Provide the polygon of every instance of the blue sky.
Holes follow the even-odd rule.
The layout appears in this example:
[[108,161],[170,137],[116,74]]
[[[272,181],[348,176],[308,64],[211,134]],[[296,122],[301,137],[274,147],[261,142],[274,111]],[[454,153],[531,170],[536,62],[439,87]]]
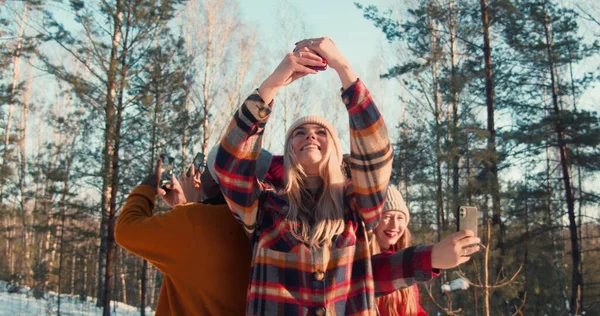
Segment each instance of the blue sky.
[[[319,37],[326,36],[332,38],[352,65],[358,66],[367,64],[377,52],[379,46],[385,39],[384,34],[363,17],[361,11],[354,5],[354,1],[340,0],[289,0],[282,2],[278,0],[244,0],[239,2],[244,20],[256,26],[266,35],[270,37],[276,37],[280,28],[277,19],[269,17],[277,17],[278,7],[283,3],[289,3],[299,19],[297,22],[306,24],[306,37]],[[371,0],[367,2],[359,1],[363,5],[374,4],[387,7],[388,1],[375,1]]]
[[[384,34],[362,15],[362,11],[355,6],[353,1],[334,0],[328,1],[304,0],[257,0],[253,1],[239,0],[241,19],[251,27],[257,29],[261,43],[272,56],[265,56],[273,61],[271,66],[274,70],[277,63],[284,57],[283,52],[292,50],[296,41],[308,38],[314,38],[326,36],[333,40],[354,69],[357,75],[366,83],[391,130],[390,134],[394,139],[396,135],[395,129],[400,119],[400,102],[398,102],[398,87],[389,88],[397,84],[395,80],[382,80],[377,77],[388,68],[384,56],[390,58],[389,50],[391,47],[386,41]],[[349,143],[347,132],[348,126],[347,119],[343,118],[345,111],[341,102],[333,102],[339,92],[340,83],[335,72],[329,70],[314,76],[303,78],[312,93],[308,98],[313,107],[303,109],[301,115],[314,114],[324,116],[338,127],[343,149],[349,152]],[[277,154],[282,150],[283,140],[278,138],[279,132],[267,132],[265,134],[265,147]],[[389,8],[390,0],[369,0],[358,2],[364,5],[374,4],[381,8]],[[286,42],[282,23],[289,23],[294,36]],[[271,129],[279,131],[284,126],[271,124]],[[276,103],[282,98],[282,92],[275,96]],[[266,69],[269,74],[270,69]]]

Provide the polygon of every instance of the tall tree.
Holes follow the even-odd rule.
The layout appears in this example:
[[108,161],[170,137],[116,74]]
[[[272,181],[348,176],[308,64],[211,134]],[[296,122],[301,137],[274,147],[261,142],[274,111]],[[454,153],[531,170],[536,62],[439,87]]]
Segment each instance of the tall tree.
[[[549,103],[541,94],[540,107],[519,106],[520,111],[525,109],[532,118],[527,121],[521,120],[522,128],[535,138],[528,136],[519,139],[529,143],[540,144],[546,142],[557,152],[558,164],[561,171],[562,195],[566,203],[570,240],[572,269],[569,308],[569,312],[575,316],[585,310],[582,301],[583,293],[583,281],[581,267],[581,249],[578,233],[578,225],[575,212],[575,191],[570,168],[582,164],[590,170],[597,171],[597,165],[588,163],[588,153],[598,152],[598,143],[591,141],[597,133],[597,115],[588,112],[565,109],[562,98],[569,90],[566,85],[567,79],[561,78],[561,74],[571,62],[578,62],[598,52],[598,44],[586,45],[577,35],[578,26],[572,11],[557,8],[553,2],[542,0],[536,1],[515,2],[505,34],[507,41],[531,71],[521,76],[523,82],[528,82],[549,95]],[[584,77],[577,83],[578,89],[585,89],[589,80]],[[529,84],[518,88],[525,91],[532,88]]]
[[[3,124],[3,137],[2,166],[0,170],[0,203],[3,203],[8,184],[13,186],[9,196],[17,197],[8,203],[16,203],[20,208],[22,226],[20,240],[22,244],[23,253],[22,270],[25,282],[31,281],[32,274],[30,253],[28,249],[31,243],[30,237],[31,233],[30,221],[31,217],[31,208],[27,205],[28,199],[25,190],[27,157],[26,153],[27,121],[32,72],[28,63],[32,62],[32,54],[35,50],[38,43],[35,32],[30,32],[28,26],[30,16],[36,16],[42,5],[42,1],[22,1],[3,5],[0,9],[0,14],[3,18],[3,29],[0,33],[8,41],[0,46],[0,57],[3,61],[0,65],[0,74],[4,68],[11,71],[4,78],[10,78],[6,84],[0,82],[0,106],[7,111],[4,121],[0,120]],[[15,125],[14,112],[20,113],[20,119]]]
[[[78,60],[85,68],[86,72],[82,74],[74,73],[62,66],[51,62],[48,56],[43,56],[49,71],[73,86],[79,98],[89,102],[93,110],[100,114],[103,126],[102,133],[103,142],[101,160],[102,191],[100,206],[102,217],[100,232],[101,242],[98,274],[98,305],[104,307],[104,314],[109,315],[113,272],[112,268],[115,244],[113,232],[117,207],[117,196],[119,192],[121,159],[120,154],[122,129],[128,106],[132,102],[123,99],[131,75],[141,67],[138,62],[146,52],[158,29],[172,19],[177,8],[184,1],[157,1],[141,2],[130,0],[117,0],[91,4],[81,1],[70,1],[70,7],[74,20],[82,31],[83,37],[77,35],[52,16],[52,12],[47,12],[45,24],[46,39],[58,45]],[[106,29],[104,25],[109,25],[111,29]]]
[[[161,153],[170,156],[174,156],[181,161],[180,170],[186,170],[184,162],[188,148],[186,146],[185,140],[180,137],[183,133],[194,129],[197,124],[190,125],[189,114],[187,106],[192,82],[192,73],[189,67],[190,59],[186,52],[185,41],[181,38],[177,38],[171,35],[167,27],[159,31],[162,34],[145,56],[143,63],[147,65],[142,72],[138,73],[132,81],[130,94],[134,96],[140,96],[136,102],[136,118],[131,127],[135,133],[131,133],[130,143],[143,143],[141,147],[134,147],[131,156],[139,156],[140,152],[146,153],[143,157],[147,157],[145,173],[152,172],[156,165],[156,160]],[[146,299],[148,291],[147,284],[147,276],[148,264],[144,259],[141,270],[141,282],[140,305],[143,316],[147,304]],[[182,151],[178,153],[178,147],[182,147]],[[150,288],[150,293],[154,293],[154,288]],[[149,134],[143,132],[150,130]]]

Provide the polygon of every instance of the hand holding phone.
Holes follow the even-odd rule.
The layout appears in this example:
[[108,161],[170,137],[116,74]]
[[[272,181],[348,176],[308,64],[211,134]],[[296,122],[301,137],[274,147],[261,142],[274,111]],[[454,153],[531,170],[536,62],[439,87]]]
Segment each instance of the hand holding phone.
[[326,65],[320,66],[307,66],[307,67],[316,71],[323,71],[327,69],[327,61],[321,57],[318,53],[315,52],[315,54],[322,58],[325,64]]
[[307,66],[308,68],[318,71],[323,71],[327,69],[327,64],[323,66]]
[[[328,65],[326,60],[320,55],[313,50],[310,51],[315,54],[321,58],[325,64],[326,65],[320,66],[305,65],[307,66],[305,67],[312,69],[316,71],[322,71],[326,70]],[[296,50],[295,48],[294,53]]]
[[196,172],[202,172],[205,167],[206,167],[205,156],[203,153],[199,152],[200,153],[197,153],[193,161],[194,166],[196,170]]
[[459,206],[457,210],[457,231],[464,230],[469,230],[473,231],[475,236],[479,235],[478,234],[478,214],[479,212],[477,207],[473,206]]
[[205,167],[206,167],[205,156],[203,153],[199,152],[195,156],[192,163],[188,169],[185,175],[189,177],[193,176],[192,171],[192,166],[195,174],[200,173],[202,173]]

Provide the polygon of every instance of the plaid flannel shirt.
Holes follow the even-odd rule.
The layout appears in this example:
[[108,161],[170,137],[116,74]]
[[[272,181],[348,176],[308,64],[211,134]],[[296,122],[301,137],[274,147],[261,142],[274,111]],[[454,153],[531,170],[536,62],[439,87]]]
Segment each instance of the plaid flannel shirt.
[[358,81],[341,94],[348,111],[350,120],[351,157],[350,162],[353,183],[345,186],[345,227],[342,233],[334,237],[330,246],[312,249],[292,236],[286,217],[288,203],[286,197],[273,191],[256,179],[254,170],[257,157],[261,150],[264,127],[271,113],[272,104],[266,105],[257,92],[249,96],[235,114],[220,144],[213,168],[227,202],[235,217],[244,227],[252,242],[253,254],[247,300],[247,315],[376,315],[375,296],[385,294],[432,278],[431,246],[413,247],[391,254],[380,254],[371,257],[369,246],[369,232],[376,226],[380,216],[391,172],[393,153],[385,124],[368,91],[362,82]]

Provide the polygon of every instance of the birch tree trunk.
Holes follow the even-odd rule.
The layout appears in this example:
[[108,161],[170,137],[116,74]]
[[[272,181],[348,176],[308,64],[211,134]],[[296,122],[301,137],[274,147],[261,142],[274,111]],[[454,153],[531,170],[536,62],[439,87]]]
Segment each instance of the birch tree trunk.
[[[108,316],[110,313],[110,296],[112,272],[109,266],[112,262],[112,248],[114,245],[114,233],[109,229],[115,224],[110,222],[114,215],[114,202],[116,198],[116,189],[114,185],[118,179],[112,179],[115,173],[114,169],[115,165],[117,125],[117,118],[118,114],[116,110],[115,102],[117,91],[117,76],[119,56],[118,56],[122,33],[121,28],[123,16],[123,6],[121,0],[116,0],[116,11],[112,17],[113,27],[111,51],[109,59],[109,67],[106,80],[107,98],[105,106],[105,124],[102,174],[103,178],[101,204],[102,211],[101,234],[101,243],[99,257],[97,307],[104,307],[103,315]],[[112,236],[113,244],[109,243]]]

